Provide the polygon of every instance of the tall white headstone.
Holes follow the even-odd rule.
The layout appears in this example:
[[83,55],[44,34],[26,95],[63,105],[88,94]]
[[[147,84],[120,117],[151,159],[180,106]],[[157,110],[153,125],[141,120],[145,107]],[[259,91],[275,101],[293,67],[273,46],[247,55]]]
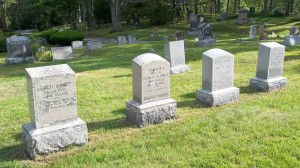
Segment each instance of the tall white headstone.
[[75,73],[67,64],[61,64],[63,65],[58,65],[30,68],[26,68],[28,97],[30,113],[30,123],[24,124],[22,128],[23,136],[23,142],[25,150],[30,157],[34,158],[38,155],[43,154],[47,154],[73,144],[80,145],[87,143],[88,139],[88,135],[86,123],[77,116],[77,107],[76,88]]
[[251,79],[250,81],[250,85],[251,89],[261,91],[271,91],[275,90],[280,89],[287,86],[287,79],[284,77],[282,77],[283,71],[284,56],[285,50],[285,46],[275,42],[267,42],[265,43],[260,43],[259,46],[258,59],[256,73],[256,77]]
[[178,73],[182,73],[189,72],[190,70],[189,66],[186,65],[185,60],[184,39],[179,41],[176,41],[170,42],[164,45],[164,49],[165,59],[169,61],[171,66],[171,73],[175,74]]
[[236,102],[239,98],[239,88],[233,87],[234,71],[234,55],[228,52],[221,49],[211,49],[203,53],[202,60],[202,90],[197,90],[196,94],[197,100],[211,106],[218,105],[222,105],[228,103]]
[[126,117],[128,121],[135,125],[139,127],[143,127],[149,124],[161,123],[168,119],[174,119],[176,116],[176,101],[170,98],[170,63],[158,55],[150,53],[146,53],[148,54],[143,54],[133,59],[132,66],[133,93],[133,100],[126,102]]

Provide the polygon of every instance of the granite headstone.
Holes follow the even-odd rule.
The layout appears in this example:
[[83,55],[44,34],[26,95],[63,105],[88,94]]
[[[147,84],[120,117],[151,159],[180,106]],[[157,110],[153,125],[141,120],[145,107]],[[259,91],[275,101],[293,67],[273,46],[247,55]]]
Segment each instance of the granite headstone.
[[136,37],[135,35],[128,35],[127,37],[128,41],[127,39],[128,43],[129,44],[135,44],[137,42]]
[[284,56],[285,50],[285,46],[275,42],[267,42],[265,43],[260,43],[259,45],[258,58],[256,72],[256,77],[251,79],[250,81],[250,85],[251,89],[261,91],[271,91],[275,90],[280,89],[287,86],[287,79],[284,77],[282,77],[283,71]]
[[83,47],[83,41],[73,41],[72,44],[72,49],[82,49]]
[[118,45],[123,45],[127,44],[127,41],[125,36],[119,36],[118,35],[117,40]]
[[101,48],[102,48],[102,43],[97,41],[89,41],[86,46],[86,50],[88,51],[95,50]]
[[251,27],[250,25],[249,39],[254,39],[256,36],[256,25],[252,25]]
[[75,58],[73,56],[73,54],[71,46],[67,46],[63,47],[51,47],[52,57],[53,57],[53,61],[58,60],[62,60],[71,59]]
[[246,24],[250,21],[248,17],[248,10],[244,8],[241,8],[238,12],[238,17],[236,23],[239,24]]

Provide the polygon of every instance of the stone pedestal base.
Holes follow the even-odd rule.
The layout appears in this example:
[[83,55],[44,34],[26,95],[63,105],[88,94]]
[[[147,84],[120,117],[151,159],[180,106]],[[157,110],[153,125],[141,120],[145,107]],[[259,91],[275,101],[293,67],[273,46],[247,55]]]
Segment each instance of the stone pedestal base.
[[216,41],[214,38],[210,38],[208,39],[200,40],[196,42],[196,46],[200,47],[201,46],[208,46],[213,45],[217,42]]
[[190,28],[189,32],[188,30],[188,35],[193,36],[197,36],[201,33],[200,32],[197,28]]
[[25,150],[31,159],[33,159],[38,155],[48,154],[61,149],[69,145],[75,144],[76,145],[81,145],[87,143],[88,139],[88,132],[86,124],[84,121],[78,118],[77,120],[63,124],[46,127],[45,128],[35,129],[31,123],[25,124],[22,127],[22,135],[23,143]]
[[265,80],[267,79],[257,78],[252,78],[250,81],[250,87],[252,90],[268,92],[270,91],[274,91],[282,88],[287,86],[287,79],[284,77],[280,77],[272,79]]
[[176,110],[177,104],[175,100],[171,99],[162,99],[164,100],[160,100],[143,104],[138,103],[132,100],[127,102],[126,103],[126,119],[133,124],[139,127],[145,127],[145,126],[150,124],[161,123],[168,119],[175,119],[176,117]]
[[189,72],[190,71],[190,67],[187,65],[181,65],[173,67],[170,68],[171,72],[171,74],[175,74]]
[[19,64],[23,62],[29,63],[33,63],[35,62],[35,58],[33,57],[24,57],[26,58],[20,57],[7,57],[6,60],[6,65]]
[[211,92],[207,90],[197,90],[196,95],[197,100],[205,104],[212,106],[223,105],[223,104],[232,103],[238,101],[239,97],[239,88],[233,87],[229,88],[228,88]]

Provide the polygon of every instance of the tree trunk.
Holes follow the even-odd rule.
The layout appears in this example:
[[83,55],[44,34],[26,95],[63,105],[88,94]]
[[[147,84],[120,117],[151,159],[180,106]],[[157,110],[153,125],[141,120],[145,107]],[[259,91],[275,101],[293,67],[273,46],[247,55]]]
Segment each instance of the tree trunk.
[[121,31],[121,1],[123,0],[110,0],[111,17],[112,19],[112,29],[114,32],[118,32]]
[[217,0],[217,2],[216,11],[219,12],[221,11],[221,2],[220,1],[222,0]]
[[294,0],[290,0],[290,13],[293,13],[293,8]]
[[264,0],[264,5],[263,12],[264,14],[268,14],[268,0]]
[[230,12],[229,11],[229,4],[230,0],[227,0],[226,13]]
[[196,17],[199,13],[198,2],[198,0],[195,0],[194,5],[195,11],[195,15]]
[[290,8],[289,10],[290,4],[290,0],[285,0],[285,15],[288,16],[289,14]]
[[272,12],[273,8],[273,0],[270,0],[269,7],[269,12]]
[[236,13],[237,11],[237,0],[234,0],[233,12]]
[[213,0],[210,0],[210,8],[211,18],[213,18]]
[[85,11],[86,15],[86,28],[88,29],[92,29],[94,28],[93,19],[92,8],[92,4],[91,0],[85,0],[86,10],[85,9],[86,13]]

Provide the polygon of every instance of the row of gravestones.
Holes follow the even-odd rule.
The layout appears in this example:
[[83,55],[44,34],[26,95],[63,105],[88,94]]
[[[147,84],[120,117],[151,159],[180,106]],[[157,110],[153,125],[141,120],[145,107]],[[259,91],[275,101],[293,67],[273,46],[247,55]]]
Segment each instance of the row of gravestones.
[[[25,150],[32,159],[41,154],[47,154],[61,149],[72,144],[81,145],[88,142],[88,131],[86,123],[77,116],[77,108],[76,84],[74,71],[67,64],[58,65],[30,68],[26,68],[26,75],[30,114],[30,123],[22,125],[22,137]],[[156,54],[148,53],[135,57],[132,62],[133,100],[126,102],[126,120],[139,127],[143,127],[149,124],[161,123],[169,119],[175,119],[177,104],[176,100],[170,98],[170,78],[171,66],[169,62]],[[226,51],[219,49],[211,49],[203,53],[202,60],[202,89],[196,91],[196,99],[211,106],[221,105],[238,101],[240,89],[233,86],[234,74],[234,55]],[[250,87],[255,90],[270,91],[279,89],[287,86],[287,79],[282,77],[285,47],[275,42],[259,43],[258,61],[256,73],[256,77],[250,80]]]
[[[12,36],[6,39],[7,50],[6,65],[17,64],[21,63],[22,62],[27,62],[31,63],[35,62],[35,58],[32,56],[31,47],[31,41],[29,37],[23,36]],[[82,49],[83,47],[83,42],[81,41],[72,41],[72,46],[58,47],[52,47],[51,49],[53,60],[71,59],[74,58],[73,55],[72,49]],[[136,37],[135,35],[128,35],[127,40],[125,36],[121,36],[117,37],[118,45],[122,45],[127,44],[128,40],[128,44],[133,44],[137,42]],[[88,51],[98,49],[103,47],[101,46],[103,46],[101,42],[93,41],[89,41],[86,45],[86,50]]]

